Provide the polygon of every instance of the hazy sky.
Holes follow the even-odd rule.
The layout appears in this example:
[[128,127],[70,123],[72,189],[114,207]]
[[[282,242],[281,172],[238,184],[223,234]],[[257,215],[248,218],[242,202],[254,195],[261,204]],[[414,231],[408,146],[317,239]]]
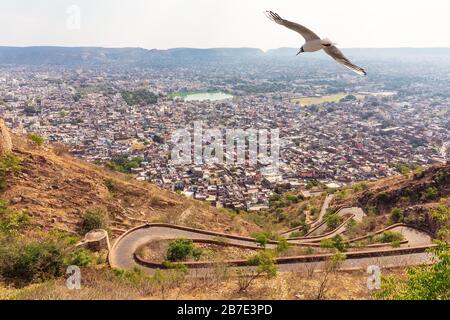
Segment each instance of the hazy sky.
[[[164,48],[183,47],[258,47],[264,49],[283,47],[299,47],[303,40],[296,34],[271,22],[262,14],[267,9],[277,12],[284,18],[299,22],[309,27],[321,36],[330,38],[343,47],[450,47],[450,18],[450,1],[445,0],[225,0],[20,0],[0,0],[0,46],[20,46],[43,45]],[[71,5],[77,5],[81,10],[80,29],[76,28],[76,11],[66,12]]]

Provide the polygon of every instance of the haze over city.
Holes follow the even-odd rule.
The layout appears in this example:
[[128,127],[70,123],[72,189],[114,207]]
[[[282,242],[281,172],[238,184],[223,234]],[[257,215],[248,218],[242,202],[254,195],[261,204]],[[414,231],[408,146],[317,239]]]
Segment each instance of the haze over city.
[[[83,46],[164,48],[185,47],[207,48],[216,47],[253,47],[265,49],[283,47],[296,47],[303,41],[298,35],[273,26],[263,15],[263,10],[274,10],[287,19],[299,22],[311,28],[323,37],[330,37],[343,48],[410,47],[449,47],[450,41],[447,32],[450,28],[450,21],[447,16],[450,9],[450,2],[437,0],[423,1],[418,0],[406,1],[368,1],[348,0],[341,2],[322,0],[305,2],[295,1],[252,0],[242,1],[196,0],[192,1],[176,0],[155,1],[137,0],[132,1],[108,0],[91,1],[87,0],[43,0],[39,1],[13,0],[2,0],[0,15],[0,45],[5,46]],[[67,29],[67,20],[72,12],[68,13],[67,9],[74,5],[80,8],[80,29]]]

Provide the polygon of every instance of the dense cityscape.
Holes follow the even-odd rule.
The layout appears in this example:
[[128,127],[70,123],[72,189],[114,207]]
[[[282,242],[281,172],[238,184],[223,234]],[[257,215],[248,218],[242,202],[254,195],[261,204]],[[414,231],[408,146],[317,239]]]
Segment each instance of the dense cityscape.
[[[442,86],[450,81],[449,66],[438,68],[433,64],[396,69],[396,63],[367,62],[374,75],[366,79],[358,78],[331,64],[324,64],[319,58],[306,66],[302,61],[293,64],[281,58],[262,62],[215,65],[127,68],[104,66],[94,68],[2,66],[0,80],[0,115],[14,132],[41,134],[49,143],[61,142],[68,145],[72,154],[88,161],[105,164],[123,159],[132,160],[137,164],[128,170],[140,180],[147,180],[160,186],[212,204],[237,210],[258,210],[267,208],[271,195],[275,192],[304,188],[310,181],[317,181],[332,188],[364,180],[373,180],[397,174],[401,165],[429,165],[436,162],[445,162],[448,150],[444,147],[450,139],[449,132],[450,94],[444,95]],[[205,129],[280,129],[280,164],[277,173],[263,172],[264,163],[248,164],[198,164],[176,165],[170,162],[173,132],[179,129],[192,129],[195,122],[201,121]],[[318,72],[314,68],[320,64],[326,65]]]

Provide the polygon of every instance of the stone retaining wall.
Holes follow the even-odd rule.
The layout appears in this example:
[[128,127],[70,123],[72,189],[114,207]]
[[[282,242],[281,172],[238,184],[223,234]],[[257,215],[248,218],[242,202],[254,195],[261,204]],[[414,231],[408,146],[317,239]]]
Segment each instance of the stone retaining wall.
[[[400,249],[390,249],[375,251],[369,251],[351,252],[345,254],[348,259],[374,258],[378,257],[403,255],[426,252],[429,249],[437,245],[431,245],[429,246],[424,246],[412,248]],[[300,256],[296,257],[276,258],[275,260],[277,264],[305,263],[310,262],[322,262],[327,260],[334,256],[333,254],[320,254],[322,255]],[[155,269],[167,269],[167,267],[160,263],[150,262],[134,252],[134,257],[137,263],[144,266]],[[182,264],[191,269],[211,268],[218,265],[218,262],[183,262]],[[247,260],[231,260],[222,262],[228,266],[241,267],[249,266]]]

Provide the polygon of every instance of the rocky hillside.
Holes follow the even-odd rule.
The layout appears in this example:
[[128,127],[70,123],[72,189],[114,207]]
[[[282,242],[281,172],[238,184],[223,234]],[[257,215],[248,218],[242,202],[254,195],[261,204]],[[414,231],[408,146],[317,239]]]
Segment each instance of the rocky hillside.
[[32,222],[45,230],[54,228],[72,232],[79,232],[82,214],[88,209],[97,208],[106,209],[109,213],[113,234],[117,235],[134,226],[149,222],[159,222],[180,224],[192,227],[210,229],[222,232],[231,232],[241,234],[248,234],[258,229],[255,225],[230,217],[226,212],[215,209],[206,204],[190,200],[171,192],[163,190],[153,185],[135,180],[130,176],[108,171],[100,167],[75,159],[61,151],[61,147],[51,146],[40,146],[27,137],[12,135],[13,148],[12,154],[21,160],[20,170],[15,174],[7,175],[5,189],[0,193],[0,198],[9,202],[11,209],[23,210],[33,217]]
[[350,197],[339,202],[340,205],[346,205],[359,206],[363,208],[368,212],[375,212],[378,216],[391,215],[393,210],[396,209],[399,221],[411,224],[425,229],[433,233],[437,231],[438,226],[431,214],[431,210],[439,205],[450,205],[450,163],[444,165],[433,166],[422,171],[419,171],[405,175],[393,177],[368,184],[364,189],[357,192]]

